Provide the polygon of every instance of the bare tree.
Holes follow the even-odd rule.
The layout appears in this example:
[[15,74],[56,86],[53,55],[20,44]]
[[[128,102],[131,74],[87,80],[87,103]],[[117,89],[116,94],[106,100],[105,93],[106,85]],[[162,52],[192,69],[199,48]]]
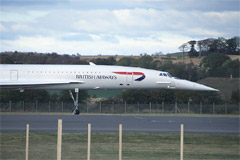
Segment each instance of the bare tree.
[[181,51],[182,51],[184,57],[186,50],[190,49],[189,48],[188,43],[185,43],[181,45],[181,47],[180,45],[178,49]]
[[197,41],[197,46],[199,50],[199,57],[201,57],[203,46],[203,41],[201,40],[199,41]]

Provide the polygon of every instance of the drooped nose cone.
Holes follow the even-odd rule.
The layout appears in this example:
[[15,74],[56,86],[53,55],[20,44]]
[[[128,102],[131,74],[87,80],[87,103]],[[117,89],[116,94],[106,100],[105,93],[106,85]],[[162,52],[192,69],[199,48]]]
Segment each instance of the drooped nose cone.
[[189,90],[204,91],[220,91],[218,90],[213,88],[200,84],[186,80],[179,79],[175,79],[174,81],[175,83],[175,87],[176,89],[185,90]]

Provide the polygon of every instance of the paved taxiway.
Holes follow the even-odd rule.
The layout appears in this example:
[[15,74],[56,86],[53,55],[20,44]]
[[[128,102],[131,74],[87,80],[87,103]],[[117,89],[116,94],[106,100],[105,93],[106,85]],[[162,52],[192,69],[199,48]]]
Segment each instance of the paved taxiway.
[[88,123],[92,123],[92,132],[118,132],[118,128],[119,124],[123,124],[123,132],[134,132],[157,133],[179,133],[180,129],[180,124],[184,124],[185,133],[194,134],[240,134],[239,127],[240,118],[234,117],[233,118],[227,117],[186,117],[164,116],[148,116],[110,115],[81,115],[77,116],[71,115],[28,115],[0,115],[0,132],[24,132],[25,130],[26,124],[30,124],[30,132],[57,132],[57,120],[62,118],[63,122],[63,132],[87,132]]

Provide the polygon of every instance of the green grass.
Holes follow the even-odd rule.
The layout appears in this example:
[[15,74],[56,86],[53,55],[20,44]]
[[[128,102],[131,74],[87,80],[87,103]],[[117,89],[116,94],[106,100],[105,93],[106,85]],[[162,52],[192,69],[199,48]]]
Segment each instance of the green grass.
[[[128,133],[123,133],[123,159],[130,160],[174,160],[179,159],[180,136],[176,134],[172,134],[166,135],[166,134]],[[185,135],[184,140],[185,145],[184,148],[184,160],[198,160],[202,159],[209,160],[239,160],[240,157],[239,152],[239,135]],[[112,133],[93,133],[92,136],[91,155],[91,159],[102,160],[100,159],[109,160],[118,159],[118,134]],[[29,159],[47,159],[56,159],[57,148],[56,150],[57,142],[57,135],[53,133],[30,133],[30,146]],[[0,133],[0,159],[24,159],[25,155],[25,133]],[[87,133],[64,133],[63,136],[62,155],[62,159],[87,159]]]

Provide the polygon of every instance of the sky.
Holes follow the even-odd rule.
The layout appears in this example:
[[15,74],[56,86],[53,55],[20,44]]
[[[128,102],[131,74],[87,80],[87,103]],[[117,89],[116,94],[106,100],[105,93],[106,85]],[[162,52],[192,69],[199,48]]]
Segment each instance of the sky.
[[178,47],[191,40],[199,40],[209,38],[216,38],[220,37],[229,38],[240,35],[240,0],[0,0],[0,52],[7,51],[50,53],[54,52],[62,54],[99,55],[137,55],[146,53],[151,54],[162,52],[163,54],[179,52]]

